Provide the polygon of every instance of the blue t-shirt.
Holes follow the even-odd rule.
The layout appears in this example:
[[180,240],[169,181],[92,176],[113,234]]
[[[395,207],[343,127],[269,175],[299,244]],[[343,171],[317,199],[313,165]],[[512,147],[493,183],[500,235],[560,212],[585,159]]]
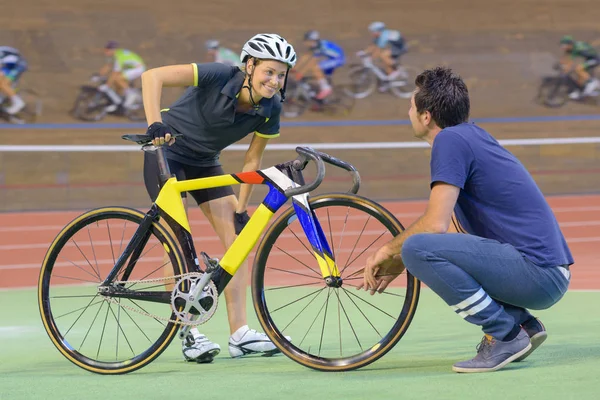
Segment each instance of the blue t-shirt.
[[456,218],[468,233],[510,244],[532,262],[541,267],[552,267],[573,263],[572,256],[552,210],[530,174],[522,164],[514,155],[504,148],[487,132],[474,124],[464,123],[459,125],[443,129],[434,139],[431,157],[431,185],[435,182],[444,182],[460,188],[460,192],[455,209]]

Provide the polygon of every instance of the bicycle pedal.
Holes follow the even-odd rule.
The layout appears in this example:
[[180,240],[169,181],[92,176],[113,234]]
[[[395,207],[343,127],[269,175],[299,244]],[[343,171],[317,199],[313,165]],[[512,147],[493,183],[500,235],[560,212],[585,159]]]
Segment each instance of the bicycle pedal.
[[203,252],[200,253],[202,259],[205,266],[206,267],[205,272],[208,273],[215,271],[219,266],[219,261],[217,258],[213,258],[209,257],[207,253]]

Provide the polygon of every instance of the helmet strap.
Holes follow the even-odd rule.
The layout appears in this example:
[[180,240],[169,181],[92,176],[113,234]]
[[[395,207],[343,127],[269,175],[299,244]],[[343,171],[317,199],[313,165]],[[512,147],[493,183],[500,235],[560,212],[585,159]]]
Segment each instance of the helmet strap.
[[284,81],[284,85],[283,86],[280,90],[281,98],[281,102],[284,102],[285,100],[285,92],[287,84],[289,73],[290,68],[288,66],[288,69],[287,69]]
[[[252,93],[252,79],[254,71],[254,67],[255,67],[253,64],[253,69],[252,73],[249,73],[248,76],[248,85],[242,87],[242,89],[247,88],[249,92],[249,97],[252,104],[252,107],[256,109],[257,108],[260,106],[254,101]],[[248,64],[246,62],[246,69]]]

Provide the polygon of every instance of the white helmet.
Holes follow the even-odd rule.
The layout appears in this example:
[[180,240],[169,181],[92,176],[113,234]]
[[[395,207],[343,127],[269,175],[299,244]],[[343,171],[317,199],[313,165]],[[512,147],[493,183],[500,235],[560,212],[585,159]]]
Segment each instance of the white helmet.
[[217,49],[219,48],[220,44],[218,40],[210,39],[205,42],[205,46],[208,50]]
[[385,28],[385,23],[379,21],[375,21],[370,24],[368,28],[370,32],[379,32],[384,30]]
[[276,34],[257,34],[244,44],[240,57],[241,62],[244,64],[249,56],[261,59],[276,60],[287,64],[291,69],[295,66],[297,59],[294,48],[283,38]]

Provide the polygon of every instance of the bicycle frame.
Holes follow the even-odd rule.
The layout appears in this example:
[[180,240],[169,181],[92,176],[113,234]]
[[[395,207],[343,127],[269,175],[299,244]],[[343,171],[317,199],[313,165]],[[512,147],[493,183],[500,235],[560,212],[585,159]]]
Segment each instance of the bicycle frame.
[[[351,165],[326,154],[307,148],[299,147],[295,150],[300,154],[297,159],[262,170],[180,181],[171,176],[162,148],[158,147],[157,153],[161,179],[164,183],[154,204],[146,215],[130,241],[101,286],[101,291],[111,296],[131,298],[162,303],[170,303],[170,292],[147,292],[119,291],[111,284],[125,265],[126,261],[130,260],[123,273],[122,280],[128,279],[142,250],[150,236],[150,229],[153,223],[162,217],[172,229],[183,252],[187,272],[205,272],[201,268],[193,242],[190,226],[181,196],[181,192],[240,184],[266,184],[269,188],[268,194],[255,211],[245,227],[226,251],[214,270],[210,271],[212,280],[220,295],[258,241],[273,216],[287,201],[291,197],[298,218],[317,259],[322,275],[328,285],[334,286],[339,283],[340,272],[321,226],[308,201],[310,191],[316,188],[321,182],[325,173],[323,161],[347,170],[352,174],[354,183],[351,192],[357,193],[360,185],[360,178],[355,168]],[[311,184],[305,184],[302,172],[310,160],[317,162],[317,177]]]

